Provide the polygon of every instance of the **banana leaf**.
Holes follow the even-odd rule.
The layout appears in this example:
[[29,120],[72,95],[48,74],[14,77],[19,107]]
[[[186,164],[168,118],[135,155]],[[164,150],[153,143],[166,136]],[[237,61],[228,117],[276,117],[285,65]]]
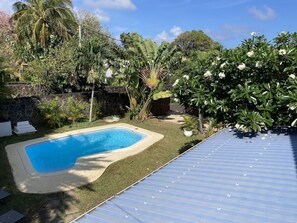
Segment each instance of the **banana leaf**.
[[154,99],[152,100],[156,100],[164,98],[168,98],[172,96],[172,93],[171,92],[167,90],[168,91],[162,91],[155,93],[154,93],[152,98]]

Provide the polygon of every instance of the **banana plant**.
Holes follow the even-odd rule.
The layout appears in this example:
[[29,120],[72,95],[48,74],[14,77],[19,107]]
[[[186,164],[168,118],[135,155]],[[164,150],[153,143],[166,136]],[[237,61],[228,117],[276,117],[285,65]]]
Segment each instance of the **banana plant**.
[[131,62],[130,66],[134,65],[135,73],[127,73],[131,76],[137,74],[137,76],[141,82],[138,87],[138,90],[142,92],[141,96],[141,100],[138,100],[140,104],[141,108],[138,114],[138,120],[142,121],[146,119],[148,115],[151,102],[155,93],[159,93],[154,97],[156,98],[162,95],[162,97],[169,96],[168,92],[165,93],[158,90],[158,86],[163,82],[165,78],[169,73],[170,63],[174,57],[176,50],[175,48],[170,49],[168,43],[164,42],[159,46],[154,42],[150,39],[143,40],[138,34],[134,33],[130,34],[124,34],[121,36],[125,50],[125,55],[127,59]]

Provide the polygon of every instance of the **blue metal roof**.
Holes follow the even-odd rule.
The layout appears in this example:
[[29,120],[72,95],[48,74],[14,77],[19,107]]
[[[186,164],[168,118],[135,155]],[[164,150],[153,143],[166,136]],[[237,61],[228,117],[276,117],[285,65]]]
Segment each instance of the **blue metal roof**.
[[225,129],[214,136],[209,138],[147,178],[87,213],[74,222],[81,223],[115,223],[166,222],[187,223],[193,222],[210,223],[297,223],[297,135],[292,133],[275,134],[270,132],[266,134],[261,134],[254,138],[239,137],[232,131]]

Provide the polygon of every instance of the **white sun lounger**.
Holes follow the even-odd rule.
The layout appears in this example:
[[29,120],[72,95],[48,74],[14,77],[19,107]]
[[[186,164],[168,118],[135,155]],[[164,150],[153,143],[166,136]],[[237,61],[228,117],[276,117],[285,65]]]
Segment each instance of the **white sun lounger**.
[[18,135],[24,134],[33,133],[37,131],[29,122],[30,121],[23,121],[21,122],[17,122],[17,125],[13,127],[13,132]]

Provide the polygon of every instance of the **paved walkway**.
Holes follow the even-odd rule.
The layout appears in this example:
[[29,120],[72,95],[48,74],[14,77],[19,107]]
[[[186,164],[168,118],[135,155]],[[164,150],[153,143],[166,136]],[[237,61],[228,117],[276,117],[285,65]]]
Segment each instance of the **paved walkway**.
[[172,111],[170,111],[168,115],[160,116],[158,116],[154,117],[161,121],[170,122],[178,124],[183,124],[184,122],[184,118],[182,117],[183,113]]
[[156,116],[154,117],[161,121],[170,122],[178,124],[183,124],[184,122],[184,118],[182,116],[185,112],[184,113],[184,109],[181,105],[177,104],[170,104],[170,110],[168,115],[158,116]]

